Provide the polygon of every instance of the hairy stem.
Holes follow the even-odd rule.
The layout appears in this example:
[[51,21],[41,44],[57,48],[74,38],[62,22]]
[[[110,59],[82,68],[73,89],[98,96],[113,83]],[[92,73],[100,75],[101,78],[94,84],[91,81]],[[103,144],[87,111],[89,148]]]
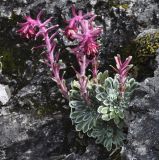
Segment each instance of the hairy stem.
[[81,59],[79,63],[80,69],[80,75],[78,77],[79,82],[80,86],[81,94],[86,101],[88,101],[88,97],[87,86],[88,79],[86,75],[87,62],[86,55],[83,55],[82,57],[81,55]]
[[53,39],[49,37],[48,30],[44,24],[39,21],[41,20],[37,21],[39,22],[39,33],[41,32],[44,39],[44,41],[46,45],[47,53],[47,57],[49,62],[49,66],[50,66],[52,71],[52,75],[54,80],[57,84],[60,90],[60,91],[67,100],[68,98],[68,90],[65,84],[65,81],[61,78],[60,77],[60,67],[58,63],[55,59],[54,56],[54,52],[53,54],[55,46],[52,46],[56,44],[51,44],[51,39]]

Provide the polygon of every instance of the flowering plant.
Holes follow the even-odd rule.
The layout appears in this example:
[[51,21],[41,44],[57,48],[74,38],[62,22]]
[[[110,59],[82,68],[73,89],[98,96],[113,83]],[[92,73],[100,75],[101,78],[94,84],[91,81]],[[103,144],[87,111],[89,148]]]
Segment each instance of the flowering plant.
[[[130,55],[122,64],[120,55],[115,56],[116,68],[112,67],[117,73],[114,78],[109,77],[107,72],[102,73],[98,71],[98,60],[100,44],[99,45],[98,39],[102,32],[102,28],[96,26],[93,22],[96,16],[92,13],[83,14],[82,10],[77,12],[74,6],[72,6],[72,13],[73,17],[69,20],[66,20],[68,24],[65,29],[64,34],[71,42],[75,41],[77,43],[76,47],[71,48],[71,52],[75,55],[77,62],[79,66],[79,70],[75,70],[77,79],[72,82],[69,90],[67,86],[63,76],[61,76],[61,71],[62,67],[59,59],[60,53],[56,50],[57,43],[54,38],[58,33],[58,24],[48,28],[48,25],[51,21],[52,17],[48,19],[44,22],[41,21],[41,17],[42,11],[37,16],[35,20],[29,16],[25,17],[26,22],[18,24],[22,27],[18,31],[19,34],[29,39],[32,38],[37,39],[40,35],[43,39],[43,44],[39,46],[33,48],[43,48],[46,57],[44,61],[48,66],[51,70],[52,75],[52,79],[56,82],[59,89],[63,96],[69,101],[69,105],[71,109],[70,113],[70,117],[75,125],[77,131],[82,131],[88,135],[88,136],[96,138],[96,142],[103,144],[109,152],[115,144],[116,147],[118,147],[122,144],[124,137],[123,129],[124,125],[124,111],[128,106],[129,100],[132,92],[137,84],[133,78],[128,78],[128,72],[133,65],[129,65],[132,58]],[[90,65],[92,69],[92,76],[87,76],[86,72]]]

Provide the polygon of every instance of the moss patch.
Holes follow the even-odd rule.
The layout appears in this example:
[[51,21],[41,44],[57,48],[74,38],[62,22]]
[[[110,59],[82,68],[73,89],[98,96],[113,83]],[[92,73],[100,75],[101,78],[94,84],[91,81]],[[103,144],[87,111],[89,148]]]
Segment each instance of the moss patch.
[[150,57],[154,57],[156,55],[156,51],[159,47],[159,31],[158,31],[154,33],[148,33],[135,39],[136,47],[136,52],[137,58],[141,59],[140,60],[140,62],[144,62],[146,60]]
[[109,0],[108,3],[110,7],[114,7],[118,8],[121,7],[126,10],[129,8],[129,3],[128,2],[126,3],[121,3],[120,0]]

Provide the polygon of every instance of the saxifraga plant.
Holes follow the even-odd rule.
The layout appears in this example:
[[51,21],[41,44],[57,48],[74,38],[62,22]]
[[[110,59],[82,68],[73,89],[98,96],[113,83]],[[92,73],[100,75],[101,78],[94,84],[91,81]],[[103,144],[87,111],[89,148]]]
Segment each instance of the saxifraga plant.
[[[123,64],[119,55],[115,56],[116,68],[112,67],[117,73],[113,78],[109,77],[107,71],[103,72],[105,73],[98,72],[98,66],[99,46],[98,39],[102,31],[100,27],[95,26],[93,22],[96,16],[92,13],[83,14],[81,10],[77,13],[74,6],[72,6],[72,11],[73,17],[67,21],[68,25],[63,33],[71,41],[75,41],[77,45],[73,48],[70,49],[75,56],[79,65],[79,71],[75,69],[77,80],[72,81],[70,90],[66,85],[64,78],[60,72],[62,68],[61,65],[61,61],[59,58],[59,52],[55,52],[56,43],[54,39],[57,33],[57,31],[52,34],[52,30],[55,30],[59,25],[55,25],[51,27],[48,27],[48,24],[51,20],[51,18],[43,22],[40,20],[41,12],[38,15],[36,19],[33,19],[29,16],[25,17],[26,21],[25,23],[20,23],[21,29],[17,30],[21,35],[27,38],[37,38],[41,35],[44,43],[40,46],[35,48],[44,48],[46,57],[44,62],[50,67],[53,79],[57,84],[63,96],[69,101],[70,111],[70,117],[77,131],[81,131],[89,136],[96,139],[96,143],[103,144],[109,152],[115,145],[117,148],[121,146],[125,137],[124,134],[123,129],[125,125],[124,122],[124,113],[126,108],[128,108],[130,97],[133,91],[137,84],[134,79],[128,77],[128,71],[133,66],[129,64],[132,58],[130,55]],[[86,73],[88,66],[92,66],[92,75],[87,76]]]
[[82,131],[91,137],[96,138],[96,142],[104,145],[109,152],[112,148],[114,144],[117,148],[121,146],[125,137],[123,130],[124,124],[124,112],[128,107],[131,95],[133,91],[137,84],[133,78],[127,78],[128,70],[133,66],[129,64],[131,57],[128,57],[124,63],[122,63],[119,54],[115,58],[117,62],[117,69],[113,68],[118,72],[113,78],[109,77],[108,76],[107,72],[102,73],[98,73],[97,77],[98,83],[94,83],[94,80],[89,80],[87,87],[88,92],[89,96],[89,102],[84,101],[84,100],[80,95],[79,83],[76,81],[72,82],[70,93],[70,100],[69,104],[71,108],[71,112],[70,117],[75,125],[77,131]]

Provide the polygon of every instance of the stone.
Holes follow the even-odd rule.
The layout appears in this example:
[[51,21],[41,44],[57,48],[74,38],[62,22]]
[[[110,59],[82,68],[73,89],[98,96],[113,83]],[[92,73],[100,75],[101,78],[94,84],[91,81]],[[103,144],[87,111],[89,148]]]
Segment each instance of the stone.
[[0,84],[0,102],[4,105],[8,102],[11,96],[11,93],[9,88],[8,85],[4,85]]
[[[128,143],[124,146],[122,154],[123,156],[123,160],[130,160],[134,159],[139,160],[158,160],[159,158],[159,151],[158,153],[159,145],[159,138],[158,140],[159,132],[159,80],[159,65],[158,65],[155,71],[154,77],[145,79],[139,86],[135,91],[130,106],[131,106],[130,111],[129,117],[127,119],[128,128],[128,132],[127,139]],[[159,64],[159,54],[156,58],[157,64]]]

